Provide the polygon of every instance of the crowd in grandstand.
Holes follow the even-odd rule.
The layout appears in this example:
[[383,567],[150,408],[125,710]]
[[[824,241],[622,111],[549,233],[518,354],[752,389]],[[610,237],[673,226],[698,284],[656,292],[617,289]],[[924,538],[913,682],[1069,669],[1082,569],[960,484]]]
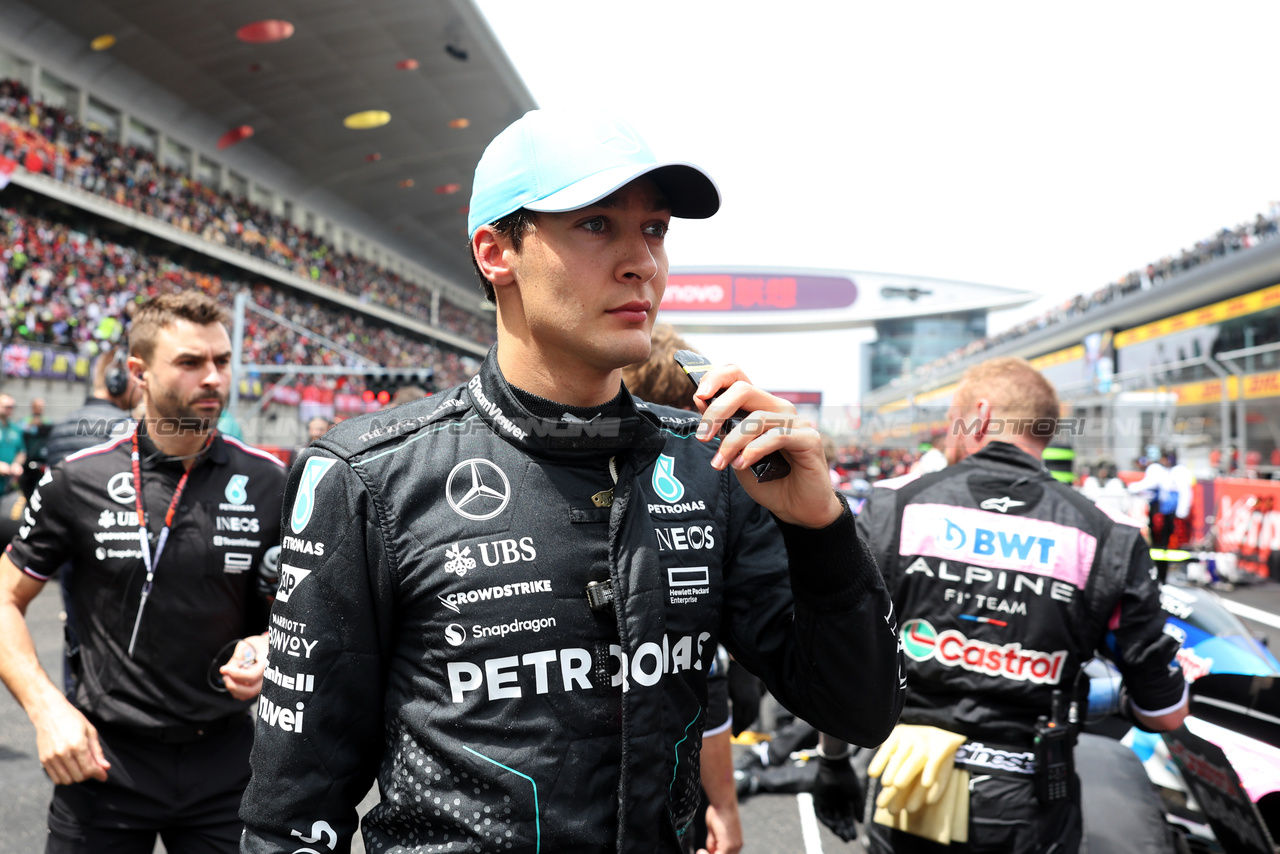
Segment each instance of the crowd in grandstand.
[[[451,351],[365,319],[362,315],[338,310],[271,285],[234,280],[208,272],[188,269],[168,258],[152,254],[13,209],[0,209],[0,335],[5,340],[25,340],[93,353],[101,346],[100,338],[110,336],[138,298],[198,286],[229,306],[237,290],[250,287],[254,302],[383,366],[435,369],[437,383],[450,386],[466,379],[475,363]],[[244,359],[249,364],[336,365],[356,366],[354,359],[258,314],[247,314]]]
[[[1200,241],[1193,247],[1183,249],[1178,256],[1167,256],[1089,294],[1080,294],[1048,310],[1041,315],[1000,332],[974,341],[933,362],[916,367],[910,377],[922,378],[1011,340],[1081,315],[1135,292],[1160,286],[1179,275],[1216,259],[1259,245],[1276,237],[1280,232],[1280,201],[1272,204],[1268,215],[1258,213],[1253,221],[1241,224],[1233,229],[1223,228],[1217,233]],[[894,379],[894,384],[906,381],[909,377]]]
[[[239,250],[307,279],[341,289],[359,297],[425,321],[430,317],[430,293],[369,260],[336,252],[324,239],[273,213],[225,191],[221,193],[158,161],[154,153],[138,147],[124,146],[84,126],[67,111],[31,98],[26,86],[12,79],[0,81],[0,153],[31,171],[47,175],[197,235],[213,243]],[[440,299],[439,325],[469,339],[489,345],[495,337],[491,322]]]

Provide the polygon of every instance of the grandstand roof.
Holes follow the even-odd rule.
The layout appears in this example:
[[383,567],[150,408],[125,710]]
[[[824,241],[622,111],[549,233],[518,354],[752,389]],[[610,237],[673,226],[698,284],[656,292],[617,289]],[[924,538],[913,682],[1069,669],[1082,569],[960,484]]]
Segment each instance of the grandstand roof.
[[[163,0],[39,0],[0,0],[0,21],[14,46],[90,91],[114,95],[118,104],[199,149],[212,153],[221,134],[246,123],[254,128],[253,137],[216,157],[305,207],[345,211],[350,226],[479,297],[463,246],[472,172],[485,145],[501,128],[537,105],[471,0],[272,0],[188,0],[176,3]],[[295,26],[292,37],[274,43],[252,44],[237,39],[237,29],[262,19],[284,19]],[[365,110],[388,110],[391,122],[373,130],[345,129],[344,117]],[[90,41],[108,33],[117,39],[109,50],[93,52]],[[417,60],[415,68],[397,68],[401,60]],[[453,194],[435,191],[456,184]],[[466,118],[468,127],[449,126]]]

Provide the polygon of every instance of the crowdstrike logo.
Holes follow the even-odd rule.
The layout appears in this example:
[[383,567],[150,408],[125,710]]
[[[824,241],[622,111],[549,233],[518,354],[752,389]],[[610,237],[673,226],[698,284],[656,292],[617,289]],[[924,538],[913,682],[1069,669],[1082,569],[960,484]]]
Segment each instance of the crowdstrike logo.
[[460,605],[466,603],[474,603],[515,596],[552,592],[551,582],[548,578],[529,582],[515,582],[508,584],[478,588],[473,590],[438,595],[439,601],[447,608],[460,614]]
[[465,518],[475,521],[491,519],[501,513],[509,503],[511,488],[505,473],[494,463],[485,459],[475,458],[459,463],[451,471],[446,484],[446,498],[452,509]]
[[946,667],[958,667],[984,675],[1040,684],[1058,685],[1068,652],[1064,650],[1047,653],[1023,648],[1019,642],[999,645],[968,638],[959,631],[947,630],[939,633],[927,620],[913,619],[904,624],[902,636],[904,651],[913,660],[921,662],[932,660]]

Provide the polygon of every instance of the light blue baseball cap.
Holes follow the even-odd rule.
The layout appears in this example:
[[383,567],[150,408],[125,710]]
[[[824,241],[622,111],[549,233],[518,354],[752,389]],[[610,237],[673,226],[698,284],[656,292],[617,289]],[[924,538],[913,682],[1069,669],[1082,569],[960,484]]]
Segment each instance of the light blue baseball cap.
[[476,167],[468,219],[468,236],[473,236],[478,228],[523,208],[539,212],[556,212],[576,210],[594,203],[641,176],[649,176],[668,199],[673,217],[707,218],[719,209],[720,195],[715,183],[701,168],[685,162],[658,161],[636,130],[622,120],[602,112],[559,110],[533,110],[509,126],[490,142]]

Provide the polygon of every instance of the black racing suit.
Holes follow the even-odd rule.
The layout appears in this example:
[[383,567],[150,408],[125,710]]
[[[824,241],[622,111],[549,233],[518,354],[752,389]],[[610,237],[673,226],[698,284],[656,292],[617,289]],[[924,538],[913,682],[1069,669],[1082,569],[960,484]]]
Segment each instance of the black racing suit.
[[[1136,707],[1154,714],[1171,712],[1185,699],[1185,681],[1174,659],[1178,642],[1163,633],[1164,620],[1149,555],[1137,528],[1117,523],[1069,487],[1055,481],[1041,463],[1008,443],[994,442],[962,462],[937,473],[880,482],[856,523],[886,575],[901,621],[909,682],[902,723],[933,725],[966,735],[971,741],[958,753],[958,763],[973,773],[969,850],[1040,851],[1057,841],[1060,851],[1073,851],[1081,833],[1077,795],[1046,808],[1036,801],[1030,773],[1033,729],[1038,716],[1049,715],[1054,688],[1071,697],[1080,665],[1103,647],[1108,631],[1114,632],[1114,656]],[[872,850],[949,850],[898,832],[874,826]]]
[[[357,824],[354,808],[377,773],[382,800],[363,820],[366,849],[500,852],[674,852],[698,802],[700,736],[706,721],[706,676],[719,640],[797,713],[860,743],[877,743],[890,731],[900,709],[899,656],[888,594],[847,513],[825,530],[812,531],[779,524],[747,496],[733,474],[708,465],[715,449],[692,438],[699,417],[620,396],[617,415],[582,424],[532,417],[500,374],[493,351],[469,385],[371,417],[339,423],[295,462],[286,496],[280,589],[272,613],[271,650],[253,757],[254,776],[243,803],[246,852],[294,852],[300,837],[330,839],[344,852]],[[586,589],[592,582],[613,593],[613,604],[589,607]]]

